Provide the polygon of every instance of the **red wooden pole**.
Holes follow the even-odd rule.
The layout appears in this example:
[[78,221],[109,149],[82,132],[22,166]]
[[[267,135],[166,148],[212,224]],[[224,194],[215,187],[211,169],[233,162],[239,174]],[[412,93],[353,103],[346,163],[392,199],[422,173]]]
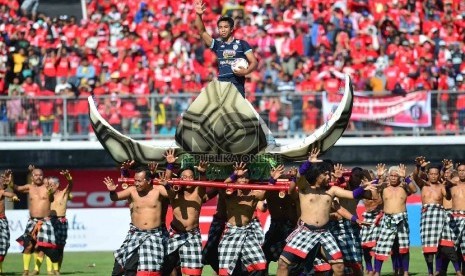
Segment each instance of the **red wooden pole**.
[[[166,182],[172,185],[189,186],[199,186],[212,188],[233,189],[238,189],[261,190],[274,190],[279,191],[288,190],[290,183],[290,181],[279,181],[279,179],[275,185],[270,185],[266,182],[261,182],[258,184],[245,184],[229,183],[209,181],[198,181],[196,180],[190,181],[175,179],[173,179]],[[134,178],[118,178],[118,183],[122,183],[127,185],[126,187],[134,185]],[[160,181],[158,179],[154,179],[152,184],[159,184]]]

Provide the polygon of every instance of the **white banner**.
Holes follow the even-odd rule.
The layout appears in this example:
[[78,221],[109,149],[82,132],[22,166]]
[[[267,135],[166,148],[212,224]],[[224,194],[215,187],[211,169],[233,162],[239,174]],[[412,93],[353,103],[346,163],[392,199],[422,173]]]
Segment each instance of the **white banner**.
[[[116,208],[108,209],[97,208],[93,209],[68,209],[67,215],[69,226],[67,243],[64,251],[111,251],[115,250],[121,245],[129,229],[130,217],[129,209],[123,208]],[[6,210],[6,215],[9,221],[10,235],[10,253],[20,253],[23,249],[15,240],[24,233],[29,216],[28,210]]]

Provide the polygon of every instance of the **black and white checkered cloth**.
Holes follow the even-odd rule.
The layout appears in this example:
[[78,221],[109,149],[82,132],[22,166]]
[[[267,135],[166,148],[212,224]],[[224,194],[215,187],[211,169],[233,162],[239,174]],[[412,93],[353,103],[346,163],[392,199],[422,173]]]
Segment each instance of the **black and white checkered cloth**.
[[361,263],[362,261],[361,242],[359,229],[356,229],[357,225],[353,224],[350,220],[342,219],[337,221],[334,221],[330,230],[333,235],[336,239],[337,244],[339,248],[342,252],[344,262],[349,263]]
[[401,212],[403,213],[391,214],[384,214],[383,218],[382,218],[379,237],[375,249],[375,258],[379,260],[386,260],[390,255],[392,247],[396,238],[398,239],[399,245],[399,252],[402,254],[409,252],[410,239],[409,241],[409,226],[408,221],[407,212]]
[[420,224],[420,232],[422,247],[424,253],[435,253],[438,251],[438,247],[440,243],[442,230],[443,230],[446,216],[443,206],[440,204],[424,204],[422,207],[421,219]]
[[38,222],[41,221],[42,224],[38,232],[37,236],[37,240],[35,244],[39,247],[50,248],[57,248],[54,229],[51,221],[48,217],[46,218],[30,218],[27,223],[24,234],[20,236],[17,240],[18,243],[25,247],[30,243],[28,242],[33,242],[31,239],[31,233]]
[[52,221],[54,228],[56,239],[56,243],[59,247],[63,247],[65,246],[68,234],[68,221],[66,217],[54,217],[53,216]]
[[168,241],[167,248],[167,254],[170,254],[178,250],[181,263],[181,273],[188,275],[201,275],[203,266],[202,261],[202,249],[200,229],[198,227],[187,232],[177,232],[173,229],[170,229],[170,237]]
[[202,261],[204,265],[210,265],[215,270],[217,270],[219,266],[218,250],[218,246],[221,240],[222,235],[225,229],[226,221],[213,215],[213,219],[210,226],[208,234],[208,239],[203,249],[202,253],[202,257],[203,257]]
[[452,211],[451,209],[446,209],[445,212],[445,221],[443,226],[444,226],[441,234],[441,238],[440,245],[446,247],[455,247],[455,235],[453,230],[452,227],[453,222]]
[[374,248],[379,235],[380,229],[380,219],[382,218],[383,214],[382,210],[378,209],[376,209],[363,213],[364,221],[372,224],[368,226],[361,226],[361,240],[362,248]]
[[10,246],[10,232],[8,224],[8,220],[5,218],[0,218],[0,256],[5,256]]
[[277,220],[271,219],[270,226],[268,230],[265,235],[264,243],[262,247],[266,258],[267,262],[277,261],[282,252],[284,247],[286,244],[286,239],[292,232],[296,228],[296,224],[291,221],[287,220]]
[[137,251],[139,255],[139,260],[138,271],[142,271],[157,272],[161,271],[163,260],[165,253],[166,241],[163,235],[162,227],[158,227],[154,229],[147,230],[143,230],[136,227],[131,222],[130,229],[123,243],[119,249],[115,251],[114,256],[116,260],[123,268],[133,253]]
[[460,248],[460,249],[462,253],[463,260],[465,261],[465,210],[452,210],[451,227],[454,233],[455,249]]
[[264,235],[259,222],[257,220],[253,220],[248,225],[240,227],[227,223],[223,236],[219,244],[218,253],[219,251],[219,261],[220,263],[219,268],[220,275],[231,275],[235,268],[236,264],[239,259],[249,272],[254,271],[262,270],[266,269],[266,262],[263,251],[261,247],[264,239]]
[[328,225],[318,228],[306,224],[301,221],[300,220],[297,227],[286,239],[287,243],[283,250],[283,254],[294,256],[301,260],[306,259],[305,261],[312,263],[314,262],[314,258],[310,259],[306,258],[309,252],[319,246],[325,251],[328,260],[342,260],[342,253],[337,244],[335,238],[328,229]]

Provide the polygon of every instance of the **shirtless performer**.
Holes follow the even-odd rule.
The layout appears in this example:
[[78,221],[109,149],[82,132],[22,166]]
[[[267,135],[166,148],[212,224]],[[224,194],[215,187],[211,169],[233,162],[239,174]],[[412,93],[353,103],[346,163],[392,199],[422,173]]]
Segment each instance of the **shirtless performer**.
[[[258,201],[263,200],[265,195],[265,191],[255,190],[237,190],[230,194],[226,194],[226,190],[220,190],[224,195],[226,205],[227,223],[221,240],[218,248],[220,265],[219,275],[234,275],[236,270],[241,272],[242,268],[235,264],[240,260],[245,267],[250,275],[265,275],[266,265],[265,257],[261,247],[263,242],[264,236],[261,227],[254,217]],[[231,182],[241,184],[247,184],[249,180],[244,163],[235,166],[234,173],[224,182]],[[279,177],[283,172],[284,168],[280,166],[271,171],[270,184],[274,184]]]
[[[53,195],[50,190],[47,183],[44,183],[43,171],[41,169],[29,166],[32,170],[32,183],[19,186],[14,185],[14,190],[21,193],[29,193],[28,203],[30,218],[27,223],[25,233],[16,240],[24,247],[23,254],[23,258],[24,270],[23,275],[29,275],[29,265],[31,258],[31,253],[34,252],[38,255],[35,258],[35,268],[32,275],[37,275],[45,255],[49,256],[52,261],[54,267],[58,267],[59,253],[56,241],[54,230],[50,216],[51,203],[53,200]],[[54,275],[59,275],[59,270],[54,270]]]
[[9,198],[14,201],[19,201],[18,197],[13,193],[6,191],[11,181],[12,174],[11,170],[6,170],[0,177],[0,274],[4,273],[2,265],[10,245],[10,232],[7,219],[5,215],[5,198]]
[[[452,214],[450,218],[450,227],[453,232],[451,236],[452,236],[453,240],[449,247],[459,248],[462,254],[461,258],[463,263],[465,260],[465,214],[465,164],[459,164],[457,168],[458,176],[453,178],[448,183],[446,187],[446,198],[452,200]],[[460,264],[458,260],[454,260],[451,258],[455,270],[457,275],[463,275],[463,271],[461,271]]]
[[322,249],[326,258],[332,267],[334,275],[343,275],[344,269],[342,254],[328,228],[328,224],[332,205],[334,197],[345,198],[351,198],[372,197],[371,190],[375,187],[369,186],[367,192],[361,186],[353,191],[348,191],[336,186],[329,187],[330,174],[332,170],[331,165],[327,162],[318,162],[314,164],[308,160],[302,164],[299,170],[300,177],[297,182],[299,190],[299,195],[300,209],[301,213],[297,228],[291,233],[287,240],[287,244],[284,249],[278,262],[277,276],[289,275],[289,267],[304,261],[312,263],[317,253]]
[[68,170],[64,170],[59,173],[64,176],[68,183],[66,187],[62,190],[59,189],[60,182],[58,178],[54,177],[49,177],[49,185],[54,196],[54,200],[51,204],[51,212],[50,214],[54,228],[56,237],[56,243],[58,247],[59,251],[59,258],[58,267],[54,267],[49,257],[46,258],[47,266],[47,270],[49,273],[53,271],[51,270],[56,270],[60,271],[63,259],[64,249],[66,242],[67,238],[68,226],[68,222],[66,216],[67,207],[67,203],[70,198],[71,191],[73,186],[73,180],[71,175]]
[[[120,267],[118,272],[115,266],[112,275],[134,275],[138,274],[149,275],[161,275],[161,271],[166,248],[162,228],[162,198],[167,196],[166,189],[161,185],[152,185],[151,171],[147,170],[140,170],[135,173],[134,180],[134,186],[131,186],[124,190],[116,192],[117,186],[109,176],[104,179],[104,183],[110,192],[110,197],[112,201],[125,200],[130,200],[131,204],[131,220],[130,229],[121,247],[115,251],[114,256]],[[137,271],[133,271],[134,263],[138,263],[137,267]]]
[[383,183],[378,187],[384,203],[383,209],[384,215],[381,222],[379,238],[375,248],[375,275],[380,275],[383,263],[389,256],[394,247],[394,243],[397,239],[399,244],[398,248],[402,265],[403,274],[407,276],[409,268],[409,229],[406,208],[407,197],[418,190],[413,183],[405,183],[406,170],[404,164],[389,168],[388,182]]
[[[168,194],[173,211],[173,219],[170,230],[170,236],[167,247],[168,260],[165,265],[164,271],[170,271],[175,268],[179,258],[181,265],[181,273],[184,275],[201,275],[203,266],[202,261],[202,246],[199,222],[200,213],[206,190],[205,187],[195,186],[181,186],[179,191],[175,191],[166,185]],[[171,179],[172,171],[174,167],[174,163],[177,159],[174,155],[174,150],[171,149],[166,152],[165,156],[167,164],[165,175],[166,180]],[[184,168],[179,174],[182,180],[194,181],[194,168]],[[199,165],[195,167],[198,172],[203,176],[206,172],[208,163],[201,161]]]
[[[381,196],[378,195],[372,199],[364,199],[365,212],[362,214],[365,222],[371,224],[366,226],[362,226],[360,234],[361,234],[361,242],[363,254],[364,262],[365,260],[366,271],[368,275],[374,275],[374,272],[371,253],[376,244],[378,237],[380,228],[379,223],[381,219],[383,214],[382,210],[383,208],[383,204]],[[376,179],[379,184],[379,182],[383,183],[386,170],[385,169],[385,164],[379,163],[376,168]]]
[[[426,162],[424,157],[420,156],[415,159],[416,167],[413,174],[413,179],[420,189],[422,198],[422,212],[420,224],[420,230],[423,253],[427,266],[429,276],[433,276],[433,266],[434,258],[438,250],[441,238],[441,234],[446,217],[443,205],[443,199],[446,194],[444,187],[439,181],[440,171],[440,167],[428,166],[426,170],[427,176],[427,181],[420,177],[420,171]],[[438,272],[441,270],[436,267],[436,271]]]

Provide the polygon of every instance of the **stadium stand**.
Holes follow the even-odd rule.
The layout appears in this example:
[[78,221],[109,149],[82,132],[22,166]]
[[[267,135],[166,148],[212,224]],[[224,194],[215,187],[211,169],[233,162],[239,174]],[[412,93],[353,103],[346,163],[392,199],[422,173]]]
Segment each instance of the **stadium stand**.
[[[463,79],[465,72],[465,0],[372,0],[353,0],[341,1],[304,0],[298,1],[268,0],[260,1],[210,0],[204,19],[209,32],[216,36],[216,20],[222,15],[233,16],[236,26],[235,37],[248,40],[259,59],[259,70],[248,76],[246,85],[247,97],[268,121],[273,131],[310,132],[323,120],[321,92],[336,94],[340,86],[340,75],[345,72],[352,76],[355,89],[372,98],[383,98],[394,95],[403,96],[419,91],[439,91],[431,96],[432,134],[457,134],[465,128],[465,86]],[[202,87],[216,76],[215,55],[203,45],[193,24],[195,14],[191,1],[140,0],[105,0],[87,1],[88,19],[78,22],[74,16],[63,15],[52,18],[40,13],[33,21],[31,15],[23,15],[18,0],[0,0],[0,94],[6,96],[1,98],[0,136],[18,138],[32,136],[50,136],[54,133],[78,134],[87,139],[89,128],[85,95],[94,95],[99,101],[100,111],[109,122],[123,132],[144,137],[146,133],[158,133],[167,123],[170,129],[192,98],[186,97],[177,99],[171,96],[199,92]],[[391,135],[400,129],[387,125],[375,125],[364,122],[352,122],[349,130],[375,129],[374,135]],[[164,127],[162,133],[173,133]]]

